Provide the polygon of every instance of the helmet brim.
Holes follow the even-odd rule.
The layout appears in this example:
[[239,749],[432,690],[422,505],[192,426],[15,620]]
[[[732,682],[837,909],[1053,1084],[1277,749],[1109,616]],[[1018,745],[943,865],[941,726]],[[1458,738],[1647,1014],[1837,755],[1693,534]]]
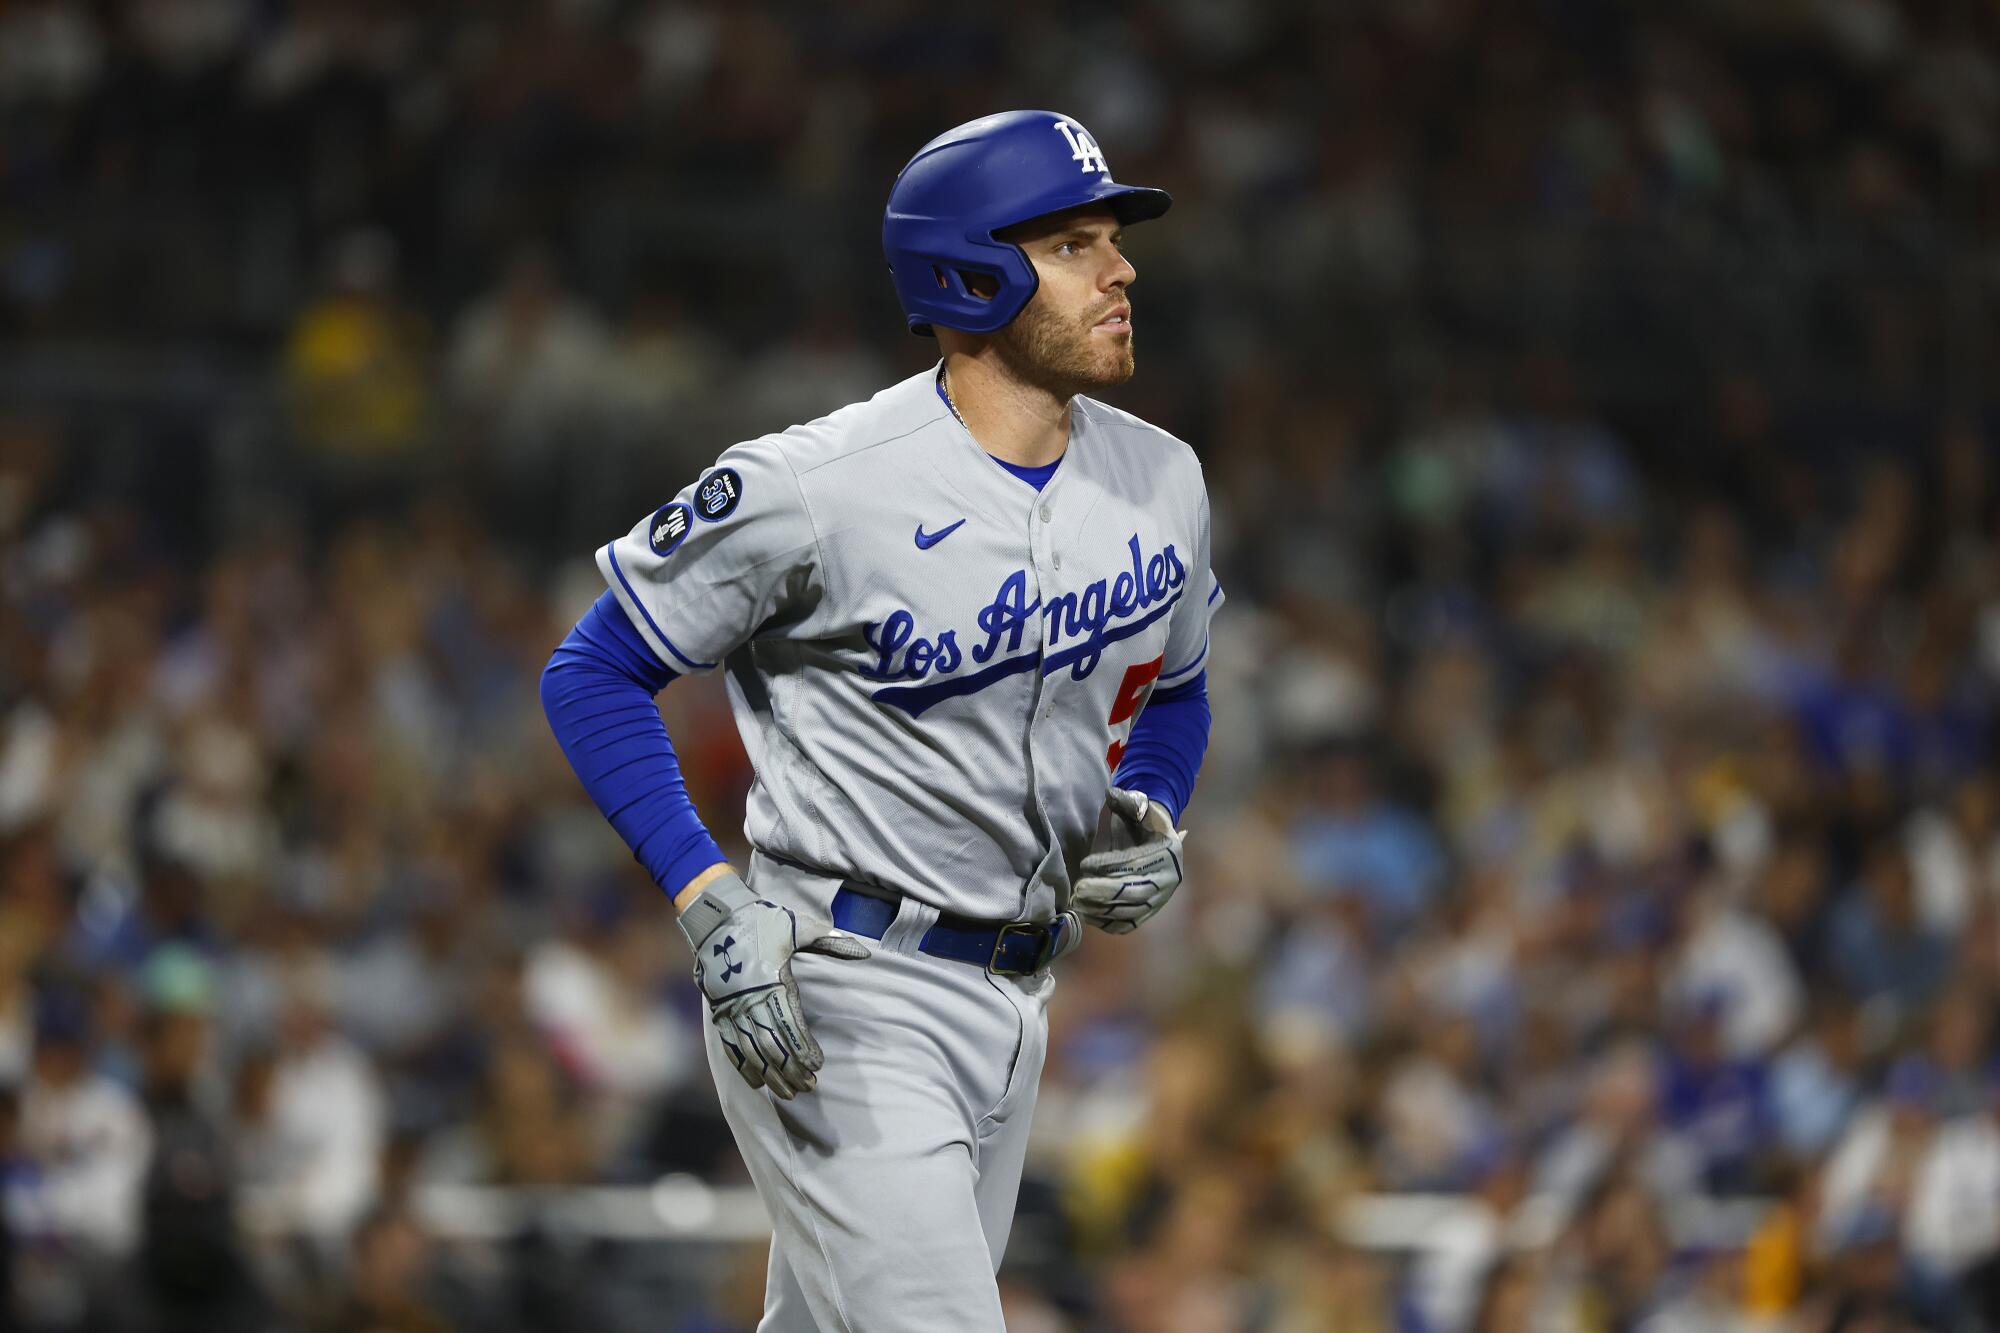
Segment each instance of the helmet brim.
[[1106,192],[1103,202],[1108,203],[1121,225],[1157,219],[1172,207],[1172,196],[1167,192],[1158,188],[1131,186],[1117,186]]
[[1155,188],[1104,182],[1084,191],[1070,195],[1054,206],[1038,208],[993,229],[994,234],[1043,218],[1095,206],[1109,206],[1121,226],[1156,219],[1168,211],[1173,200],[1166,191]]

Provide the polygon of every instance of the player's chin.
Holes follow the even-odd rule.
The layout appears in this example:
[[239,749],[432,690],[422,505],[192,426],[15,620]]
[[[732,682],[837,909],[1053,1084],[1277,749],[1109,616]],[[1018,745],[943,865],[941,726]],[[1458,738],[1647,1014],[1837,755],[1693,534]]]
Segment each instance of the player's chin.
[[1098,358],[1093,367],[1092,387],[1098,389],[1115,387],[1128,381],[1135,374],[1136,364],[1128,335],[1122,341],[1122,345],[1109,355]]
[[1104,389],[1122,384],[1132,377],[1136,367],[1130,329],[1117,333],[1092,331],[1081,354],[1073,359],[1079,378],[1091,389]]

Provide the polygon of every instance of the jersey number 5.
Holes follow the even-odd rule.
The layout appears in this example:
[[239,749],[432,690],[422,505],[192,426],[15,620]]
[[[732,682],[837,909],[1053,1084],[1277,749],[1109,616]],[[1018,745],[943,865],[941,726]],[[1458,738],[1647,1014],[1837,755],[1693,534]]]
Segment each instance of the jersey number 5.
[[[1129,667],[1123,676],[1107,722],[1113,727],[1125,726],[1129,737],[1129,725],[1136,717],[1150,689],[1162,670],[1164,657]],[[1125,737],[1113,741],[1107,751],[1107,764],[1114,773],[1126,747]]]

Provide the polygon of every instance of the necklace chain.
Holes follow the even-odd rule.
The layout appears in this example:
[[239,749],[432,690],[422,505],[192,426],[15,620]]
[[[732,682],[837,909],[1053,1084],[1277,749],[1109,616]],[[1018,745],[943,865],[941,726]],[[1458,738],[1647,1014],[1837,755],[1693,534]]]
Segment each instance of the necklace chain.
[[961,426],[966,426],[963,416],[957,407],[950,389],[947,370],[941,365],[939,375],[939,384],[948,407]]

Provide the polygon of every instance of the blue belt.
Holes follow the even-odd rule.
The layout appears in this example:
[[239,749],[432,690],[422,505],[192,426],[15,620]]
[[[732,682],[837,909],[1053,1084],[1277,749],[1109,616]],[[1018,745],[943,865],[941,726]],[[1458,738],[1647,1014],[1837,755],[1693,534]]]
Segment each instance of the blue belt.
[[[1060,940],[1066,918],[1060,916],[1050,923],[1014,922],[1000,924],[943,912],[922,938],[917,947],[927,954],[978,966],[998,976],[1030,975],[1046,967]],[[900,898],[887,890],[846,880],[832,898],[832,921],[840,930],[880,940],[898,913]]]

